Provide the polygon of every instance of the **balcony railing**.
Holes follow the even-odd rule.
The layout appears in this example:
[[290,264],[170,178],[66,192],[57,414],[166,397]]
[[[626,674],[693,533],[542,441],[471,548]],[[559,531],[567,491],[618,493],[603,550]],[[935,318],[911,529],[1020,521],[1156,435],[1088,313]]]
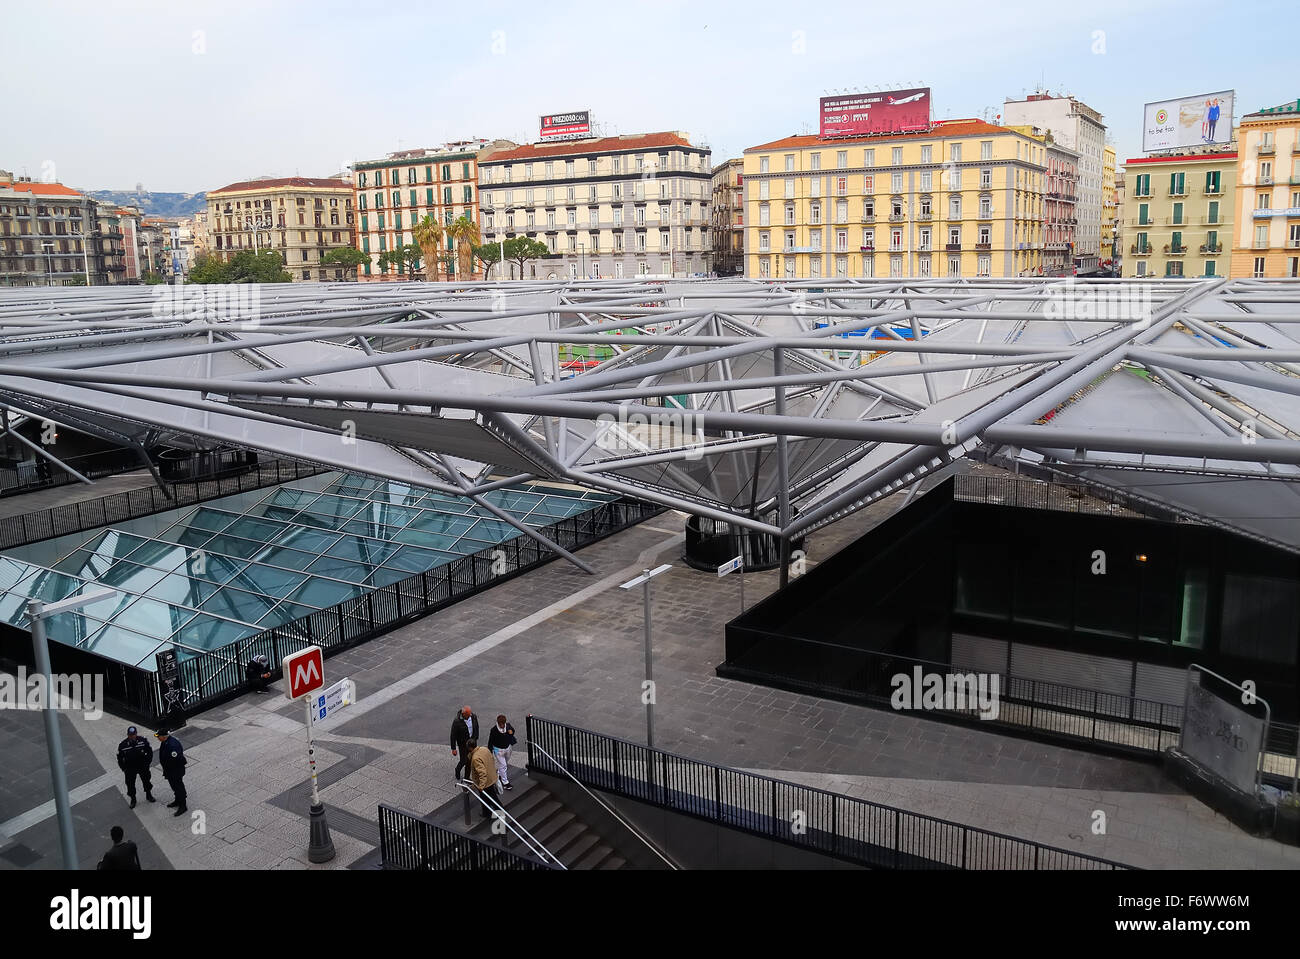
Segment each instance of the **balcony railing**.
[[1186,245],[1180,244],[1167,244],[1164,248],[1164,252],[1170,254],[1181,254],[1186,253],[1187,249]]
[[860,252],[867,253],[874,253],[874,245],[866,245],[860,247]]
[[1203,216],[1198,219],[1198,223],[1202,225],[1222,225],[1224,222],[1222,216],[1215,217]]
[[1269,250],[1270,244],[1268,240],[1255,240],[1252,244],[1252,248],[1258,250]]
[[977,242],[975,245],[975,249],[982,252],[991,251],[992,246],[991,242]]
[[1274,144],[1260,145],[1257,152],[1261,155],[1272,155],[1276,153],[1276,148]]
[[1274,178],[1270,175],[1268,176],[1261,176],[1258,178],[1257,185],[1264,186],[1270,186],[1274,184]]
[[1151,245],[1144,245],[1132,244],[1130,247],[1130,254],[1141,256],[1151,255],[1153,248]]
[[875,214],[863,214],[861,217],[861,222],[866,223],[874,223],[876,219]]
[[962,244],[958,242],[959,243],[949,243],[945,244],[945,250],[948,252],[960,252],[962,248]]
[[1222,244],[1216,244],[1212,245],[1208,244],[1202,244],[1199,248],[1199,253],[1210,255],[1218,254],[1222,252]]
[[889,222],[901,222],[904,218],[904,214],[889,214]]

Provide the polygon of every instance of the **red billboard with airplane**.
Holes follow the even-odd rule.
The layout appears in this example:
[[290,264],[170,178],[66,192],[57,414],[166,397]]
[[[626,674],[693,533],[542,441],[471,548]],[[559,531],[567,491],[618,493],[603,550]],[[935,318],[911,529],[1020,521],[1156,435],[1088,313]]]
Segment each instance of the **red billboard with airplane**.
[[889,134],[928,130],[930,126],[930,88],[909,89],[824,97],[820,99],[820,136],[826,138]]

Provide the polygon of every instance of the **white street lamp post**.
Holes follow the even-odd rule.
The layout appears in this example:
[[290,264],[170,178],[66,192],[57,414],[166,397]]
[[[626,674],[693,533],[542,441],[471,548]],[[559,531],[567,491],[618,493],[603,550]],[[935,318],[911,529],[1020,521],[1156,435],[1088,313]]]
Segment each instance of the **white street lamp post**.
[[51,701],[52,691],[56,688],[52,681],[48,643],[45,628],[45,619],[118,595],[117,591],[109,587],[76,595],[54,603],[46,604],[39,600],[28,600],[27,610],[30,621],[36,669],[45,679],[46,699],[42,710],[64,869],[76,870],[78,865],[61,737],[55,703]]

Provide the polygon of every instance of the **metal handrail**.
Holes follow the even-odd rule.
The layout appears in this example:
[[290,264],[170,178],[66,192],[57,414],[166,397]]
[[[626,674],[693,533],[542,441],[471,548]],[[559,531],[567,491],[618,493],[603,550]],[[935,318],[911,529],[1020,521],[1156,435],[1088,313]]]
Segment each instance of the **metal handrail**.
[[[506,811],[503,804],[493,806],[486,801],[471,780],[455,780],[456,785],[468,794],[473,796],[492,814],[493,818],[500,818],[511,832],[538,858],[545,862],[550,861],[567,872],[567,867],[552,853],[548,850],[512,816]],[[518,831],[513,827],[518,826]]]
[[532,748],[537,750],[549,759],[591,798],[612,815],[658,856],[671,869],[680,871],[681,867],[669,856],[647,837],[640,830],[592,792],[566,769],[563,764],[538,743],[531,743]]

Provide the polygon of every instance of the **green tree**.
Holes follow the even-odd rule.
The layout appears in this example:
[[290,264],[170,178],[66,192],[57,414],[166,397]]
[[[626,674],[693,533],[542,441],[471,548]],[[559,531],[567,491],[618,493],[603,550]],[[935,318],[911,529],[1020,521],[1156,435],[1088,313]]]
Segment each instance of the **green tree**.
[[444,227],[430,216],[426,215],[421,221],[414,226],[412,231],[415,242],[423,255],[424,267],[427,281],[433,282],[437,280],[437,270],[439,259],[439,249],[444,241]]
[[290,282],[292,277],[284,268],[284,263],[279,253],[269,250],[258,253],[247,251],[238,253],[228,265],[230,278],[224,282],[239,283],[273,283]]
[[346,275],[354,282],[357,278],[356,271],[358,267],[371,261],[369,255],[351,247],[340,247],[328,251],[321,259],[322,263],[334,264],[346,268]]
[[395,268],[400,276],[409,273],[411,278],[415,279],[417,271],[420,270],[423,257],[423,252],[419,246],[414,244],[407,244],[386,252],[379,254],[379,264],[382,270],[391,265]]
[[219,258],[210,254],[205,253],[198,255],[190,270],[188,282],[200,284],[230,283],[228,266]]
[[483,265],[486,279],[490,278],[490,270],[492,266],[501,262],[501,243],[493,242],[472,247],[473,256]]
[[520,236],[504,241],[506,259],[518,263],[520,279],[524,277],[524,267],[527,261],[538,259],[552,254],[546,243],[524,236]]
[[458,262],[458,274],[464,279],[469,279],[473,271],[473,247],[482,242],[477,224],[467,216],[462,215],[445,228],[448,244],[456,250]]
[[152,270],[146,270],[141,277],[142,282],[146,285],[161,285],[164,281],[162,276]]

